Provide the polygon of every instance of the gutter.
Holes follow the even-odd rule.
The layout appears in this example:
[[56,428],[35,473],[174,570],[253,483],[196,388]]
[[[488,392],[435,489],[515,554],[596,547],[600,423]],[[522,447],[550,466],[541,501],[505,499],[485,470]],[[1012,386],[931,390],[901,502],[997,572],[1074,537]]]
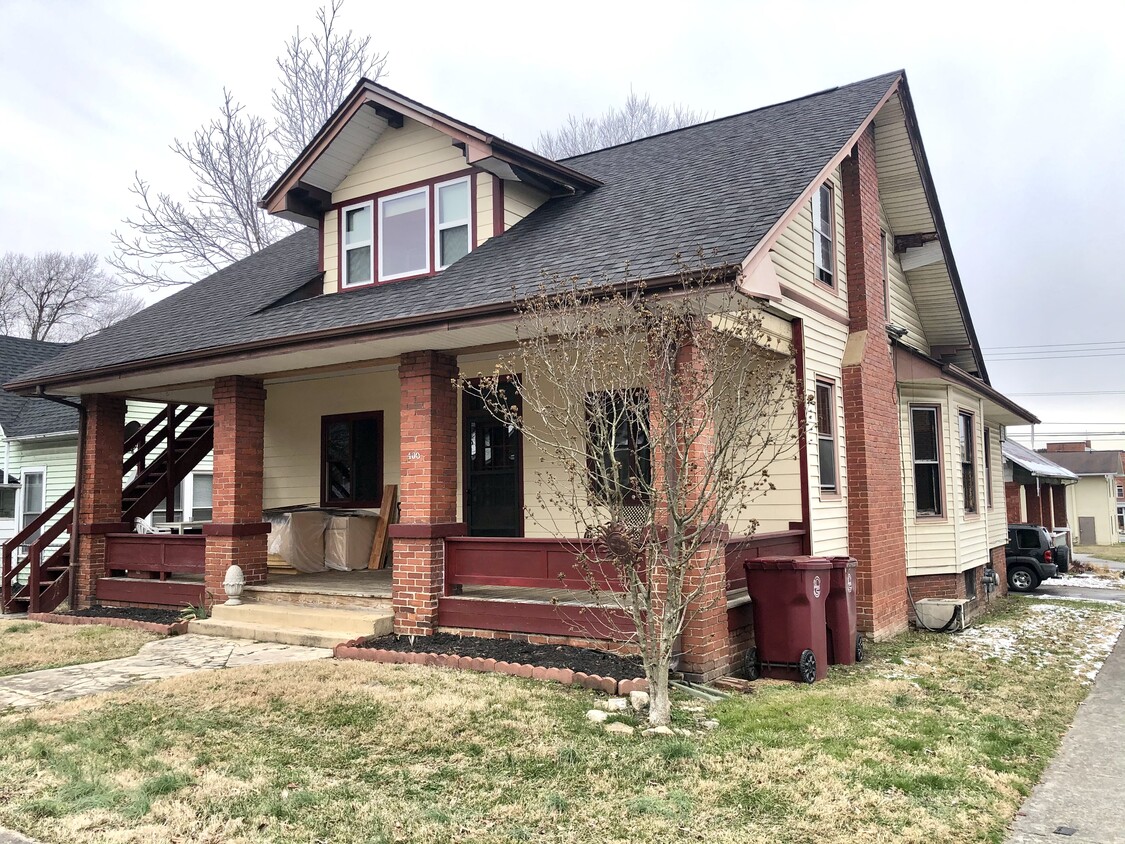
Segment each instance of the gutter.
[[77,608],[78,581],[77,572],[80,518],[80,504],[82,489],[85,437],[86,439],[87,412],[83,404],[57,396],[47,395],[41,386],[35,396],[69,407],[77,411],[79,415],[78,439],[75,469],[74,498],[72,509],[72,519],[70,541],[70,569],[68,602],[72,611]]

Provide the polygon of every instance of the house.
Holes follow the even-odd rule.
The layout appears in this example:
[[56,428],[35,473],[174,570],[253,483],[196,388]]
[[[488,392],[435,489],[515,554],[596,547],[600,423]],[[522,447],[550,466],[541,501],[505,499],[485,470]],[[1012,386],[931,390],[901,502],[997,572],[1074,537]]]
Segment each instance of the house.
[[[28,544],[43,532],[49,533],[66,513],[64,509],[43,516],[53,503],[65,497],[75,484],[80,422],[78,409],[47,399],[0,392],[0,489],[0,543],[6,544],[27,530],[32,532],[25,540],[21,538],[9,548],[13,560],[26,552]],[[188,521],[210,519],[210,456],[201,461],[173,491],[173,514],[146,514],[146,521]],[[0,335],[0,380],[7,381],[59,354],[68,344],[50,342]],[[139,429],[163,410],[163,405],[134,401],[127,404],[126,422]],[[52,552],[60,550],[67,542],[67,532],[54,533],[44,547]]]
[[1070,488],[1067,503],[1077,528],[1077,542],[1082,545],[1115,544],[1125,540],[1125,452],[1117,450],[1094,450],[1089,440],[1076,442],[1052,442],[1038,452],[1074,473],[1079,481]]
[[1021,523],[1040,524],[1052,531],[1072,528],[1068,514],[1068,489],[1079,483],[1079,476],[1041,453],[1036,452],[1012,440],[1005,440],[1002,445],[1007,516],[1009,523]]
[[[869,637],[888,637],[908,628],[911,598],[954,598],[976,607],[986,567],[1003,568],[1006,525],[1001,449],[1005,427],[1037,420],[991,387],[930,173],[905,75],[900,71],[555,163],[369,80],[361,81],[261,201],[263,209],[301,226],[297,233],[53,357],[6,385],[15,392],[80,396],[87,415],[75,600],[104,600],[129,584],[133,601],[161,603],[161,592],[191,576],[162,569],[159,584],[121,576],[151,541],[150,563],[173,550],[204,573],[201,589],[214,601],[230,563],[243,568],[252,605],[242,609],[243,635],[268,635],[255,624],[253,603],[283,600],[309,605],[383,602],[398,632],[425,635],[437,629],[601,642],[603,610],[560,597],[559,590],[585,585],[573,572],[572,537],[559,537],[550,508],[535,497],[539,473],[555,467],[529,443],[505,441],[503,464],[486,465],[484,436],[503,436],[452,386],[453,375],[489,370],[499,351],[515,344],[513,298],[537,292],[545,270],[582,278],[621,277],[624,267],[656,291],[675,274],[674,254],[704,248],[764,309],[772,332],[785,338],[804,392],[815,398],[800,429],[801,456],[774,469],[774,490],[755,512],[759,529],[726,542],[729,576],[683,636],[685,673],[705,679],[738,667],[748,644],[751,606],[735,598],[743,558],[769,554],[851,555],[858,560],[859,626]],[[214,509],[201,546],[123,535],[119,471],[126,398],[208,407],[214,418]],[[378,508],[384,483],[400,487],[390,570],[283,578],[269,570],[263,510],[311,503],[340,508]]]

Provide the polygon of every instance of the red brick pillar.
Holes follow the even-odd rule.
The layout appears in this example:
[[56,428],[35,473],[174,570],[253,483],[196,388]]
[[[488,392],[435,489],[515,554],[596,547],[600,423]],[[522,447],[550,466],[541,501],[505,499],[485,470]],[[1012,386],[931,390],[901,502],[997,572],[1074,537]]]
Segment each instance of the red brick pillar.
[[1035,483],[1024,485],[1026,505],[1026,520],[1028,524],[1043,524],[1043,517],[1042,502]]
[[96,603],[96,581],[105,574],[105,534],[131,529],[122,523],[122,496],[125,399],[115,396],[96,394],[82,397],[86,413],[81,463],[78,506],[79,524],[78,558],[75,570],[79,608]]
[[444,590],[444,537],[464,533],[464,525],[457,523],[457,394],[453,383],[458,371],[455,357],[444,353],[428,351],[403,354],[399,363],[401,407],[400,524],[390,526],[393,560],[392,600],[395,616],[395,631],[401,634],[429,635],[437,624],[438,599]]
[[1023,519],[1021,497],[1020,492],[1021,488],[1019,484],[1014,482],[1005,482],[1005,498],[1007,518],[1009,523],[1021,523]]
[[[1062,485],[1053,485],[1049,487],[1053,500],[1053,508],[1056,527],[1070,527],[1068,519],[1066,501],[1066,487]],[[1073,536],[1070,541],[1073,542]]]
[[222,582],[229,565],[236,564],[241,567],[247,584],[264,583],[266,578],[267,536],[270,524],[263,522],[263,464],[265,401],[266,393],[261,381],[239,376],[226,376],[214,382],[213,521],[204,528],[206,539],[205,580],[209,603],[225,601]]
[[847,488],[849,553],[858,560],[858,622],[861,630],[881,639],[907,629],[906,564],[901,458],[899,442],[900,422],[891,352],[885,330],[879,195],[873,135],[870,129],[863,134],[843,164],[845,242],[850,329],[843,370],[843,391],[847,461]]

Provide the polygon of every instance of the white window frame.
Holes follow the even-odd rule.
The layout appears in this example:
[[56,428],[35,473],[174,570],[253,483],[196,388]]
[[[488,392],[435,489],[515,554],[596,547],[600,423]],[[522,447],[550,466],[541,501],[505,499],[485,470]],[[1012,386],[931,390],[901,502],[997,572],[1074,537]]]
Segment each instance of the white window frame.
[[[943,461],[942,434],[941,421],[942,411],[940,405],[919,404],[909,405],[910,419],[910,435],[912,470],[914,489],[914,510],[916,519],[944,519],[946,510],[944,466]],[[934,422],[935,456],[934,460],[918,458],[915,449],[915,420],[914,415],[916,411],[932,414]],[[936,483],[935,498],[936,512],[921,512],[918,508],[918,496],[916,467],[919,465],[936,466]]]
[[[830,180],[818,186],[812,198],[811,205],[813,238],[814,280],[834,290],[837,289],[836,254],[836,211],[835,206],[836,196],[835,187]],[[826,189],[828,193],[829,203],[829,231],[823,232],[818,228],[820,221],[820,215],[818,211],[818,204],[822,202],[821,193]],[[824,267],[820,266],[820,240],[823,236],[828,238],[830,249],[830,266]],[[820,277],[821,269],[828,274],[829,279],[825,280]]]
[[[211,477],[213,482],[213,471],[190,472],[183,482],[184,489],[181,495],[184,517],[191,516],[183,520],[193,522],[197,521],[195,511],[196,507],[196,503],[194,499],[194,482],[195,478],[204,476]],[[213,486],[212,489],[212,505],[211,509],[213,514]]]
[[[376,212],[373,202],[369,201],[342,207],[338,234],[341,244],[341,260],[340,275],[342,288],[352,288],[370,285],[378,279],[375,273],[375,246],[374,237],[375,223],[374,216]],[[364,208],[369,209],[372,219],[372,228],[366,241],[352,244],[347,244],[347,219],[349,212]],[[348,251],[369,247],[369,281],[351,283],[348,277]]]
[[[814,399],[817,422],[816,432],[817,440],[817,458],[819,491],[822,495],[835,496],[840,495],[840,464],[838,447],[836,407],[836,386],[834,381],[824,377],[817,377],[814,382]],[[833,463],[833,483],[826,485],[820,474],[820,454],[825,441],[831,444]],[[822,417],[818,399],[821,387],[827,391],[828,405],[826,415]],[[829,424],[830,432],[826,434],[819,431],[822,419]]]
[[[432,242],[432,228],[430,224],[433,204],[431,194],[432,184],[421,187],[381,197],[377,199],[376,216],[376,223],[378,230],[378,281],[387,281],[429,274],[432,270],[433,247]],[[422,194],[425,198],[425,204],[426,224],[424,228],[426,243],[425,253],[426,257],[424,268],[391,275],[383,274],[383,245],[384,241],[382,207],[387,202],[403,198],[415,194]]]
[[[470,175],[434,184],[433,235],[434,241],[434,259],[438,265],[438,271],[444,270],[452,264],[442,264],[440,233],[444,230],[464,226],[467,230],[468,255],[472,251],[474,246],[472,236],[473,232],[472,223],[474,208],[474,201],[472,179]],[[466,195],[468,200],[467,215],[462,219],[445,223],[440,223],[441,198],[441,188],[464,182],[467,186]]]
[[[977,440],[975,415],[970,411],[958,409],[957,431],[960,475],[959,479],[963,498],[962,509],[966,515],[979,515],[980,509],[980,497],[977,456]],[[966,477],[971,478],[973,498],[972,502],[965,494],[964,486]],[[963,424],[968,421],[968,436],[971,441],[966,449]],[[969,468],[966,473],[966,464]]]
[[42,508],[38,513],[45,511],[48,505],[47,496],[47,470],[45,466],[33,466],[31,467],[22,467],[20,471],[20,488],[17,495],[17,506],[16,519],[19,531],[25,527],[25,498],[27,487],[25,478],[29,475],[42,475],[43,481],[43,499]]

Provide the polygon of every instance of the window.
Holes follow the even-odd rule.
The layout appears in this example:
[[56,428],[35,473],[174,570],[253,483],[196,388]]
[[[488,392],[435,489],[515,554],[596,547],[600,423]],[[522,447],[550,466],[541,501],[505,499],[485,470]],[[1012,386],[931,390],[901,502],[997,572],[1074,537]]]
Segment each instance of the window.
[[435,223],[435,240],[438,252],[438,269],[444,269],[470,252],[470,196],[471,180],[467,177],[435,186],[438,208]]
[[[173,510],[171,522],[180,522],[185,521],[183,500],[184,494],[184,484],[182,483],[176,486],[174,490],[173,501]],[[152,521],[158,524],[168,521],[165,499],[158,504],[152,515]]]
[[834,208],[833,189],[829,183],[824,183],[813,196],[812,206],[814,253],[814,261],[817,280],[831,287],[834,286],[834,243],[833,226]]
[[991,434],[990,429],[985,428],[984,433],[984,453],[987,507],[993,510],[993,483],[991,457]]
[[1125,498],[1125,487],[1120,483],[1116,485],[1116,494],[1118,498]]
[[976,577],[977,569],[970,569],[963,573],[965,588],[966,598],[973,599],[977,597],[977,586]]
[[371,282],[373,278],[373,246],[372,203],[364,204],[344,209],[343,274],[343,286],[347,287]]
[[943,512],[941,480],[938,414],[938,409],[934,407],[911,407],[911,428],[915,482],[915,509],[918,516],[941,516]]
[[429,256],[429,189],[425,187],[379,199],[379,280],[389,280],[429,272],[430,267]]
[[833,382],[817,379],[815,389],[820,491],[834,493],[838,492],[838,487],[834,405],[834,386]]
[[34,520],[44,510],[45,502],[45,476],[43,472],[24,472],[22,479],[23,498],[21,527],[25,526]]
[[213,518],[212,501],[213,476],[209,474],[193,474],[191,481],[192,486],[191,501],[191,521],[209,521]]
[[381,502],[383,479],[383,420],[381,411],[367,413],[349,414],[322,417],[322,505],[337,507],[379,507]]
[[975,438],[973,424],[973,415],[961,411],[959,415],[959,440],[964,512],[969,513],[976,513],[978,509],[975,468]]
[[880,235],[881,259],[881,266],[884,297],[884,309],[886,322],[891,322],[891,294],[889,280],[888,253],[888,236],[886,230],[881,230]]
[[587,395],[587,419],[589,431],[587,462],[592,492],[595,498],[602,501],[620,500],[626,503],[639,503],[651,485],[651,450],[647,435],[648,396],[645,390],[591,393]]
[[11,487],[0,488],[0,520],[11,520],[15,518],[16,508],[16,489]]

